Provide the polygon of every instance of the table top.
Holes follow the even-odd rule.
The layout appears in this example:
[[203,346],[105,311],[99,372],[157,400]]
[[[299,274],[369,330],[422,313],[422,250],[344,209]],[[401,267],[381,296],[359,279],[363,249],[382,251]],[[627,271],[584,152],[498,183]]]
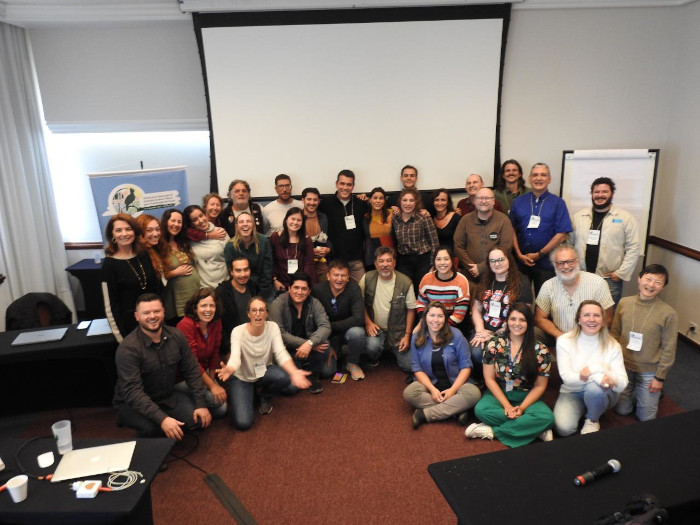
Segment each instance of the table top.
[[[523,447],[431,464],[428,471],[461,522],[467,524],[489,524],[514,522],[517,515],[517,524],[544,523],[590,524],[600,517],[622,509],[635,495],[647,493],[656,496],[664,507],[670,509],[700,500],[700,455],[697,450],[697,437],[700,433],[700,409],[647,422],[603,430],[597,433],[557,439],[548,443],[538,442]],[[582,487],[574,485],[573,480],[578,475],[605,463],[611,459],[620,460],[622,467],[620,471]]]
[[56,328],[67,327],[68,329],[64,337],[57,341],[17,346],[11,346],[12,341],[22,332],[45,330],[40,328],[0,332],[0,359],[1,363],[51,358],[56,359],[84,357],[88,357],[93,354],[97,357],[103,357],[97,354],[101,351],[110,352],[113,356],[118,344],[112,334],[87,337],[87,329],[79,330],[75,324],[47,327],[52,329]]
[[93,259],[89,259],[85,258],[73,264],[66,268],[66,271],[73,273],[77,271],[97,271],[101,269],[102,263],[103,262],[97,263]]
[[[174,440],[159,438],[155,439],[138,439],[129,469],[143,473],[144,483],[138,482],[131,487],[121,491],[98,493],[96,498],[78,499],[69,487],[74,480],[55,483],[30,478],[28,488],[28,498],[23,502],[14,504],[8,494],[0,493],[0,522],[27,523],[109,523],[128,516],[136,507],[148,490],[161,465],[173,445]],[[20,452],[20,462],[29,473],[35,475],[46,475],[55,471],[60,459],[53,438],[48,436],[28,443]],[[7,466],[5,471],[0,472],[0,484],[4,484],[9,478],[19,473],[15,454],[25,441],[20,439],[0,440],[0,455]],[[84,448],[131,440],[119,439],[88,439],[74,441],[74,448]],[[56,460],[51,467],[44,469],[37,467],[36,455],[53,450]],[[107,474],[89,478],[102,480],[104,487],[108,478]]]

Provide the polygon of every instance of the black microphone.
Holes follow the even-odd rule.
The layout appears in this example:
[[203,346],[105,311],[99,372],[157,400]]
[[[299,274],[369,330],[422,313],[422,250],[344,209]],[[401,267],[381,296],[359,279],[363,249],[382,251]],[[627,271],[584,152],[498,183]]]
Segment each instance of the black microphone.
[[578,486],[582,486],[608,474],[620,472],[621,464],[618,460],[612,459],[605,464],[597,467],[590,471],[584,473],[578,476],[574,480],[574,484]]

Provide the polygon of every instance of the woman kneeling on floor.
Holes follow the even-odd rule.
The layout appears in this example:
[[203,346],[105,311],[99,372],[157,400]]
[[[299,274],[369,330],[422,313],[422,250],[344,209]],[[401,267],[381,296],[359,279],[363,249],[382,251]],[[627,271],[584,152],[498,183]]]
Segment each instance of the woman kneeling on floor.
[[483,423],[473,423],[465,430],[465,437],[472,438],[492,439],[496,436],[505,446],[516,447],[528,444],[538,437],[546,442],[553,439],[551,428],[555,420],[552,412],[541,398],[546,389],[551,366],[551,356],[546,346],[535,340],[533,315],[529,306],[524,303],[515,303],[507,317],[505,329],[492,338],[486,346],[483,357],[483,368],[485,383],[488,389],[475,408],[475,415]]
[[405,388],[403,395],[407,403],[416,409],[412,417],[413,428],[417,429],[423,423],[442,420],[457,415],[460,424],[465,424],[468,410],[476,404],[480,397],[479,389],[469,381],[472,366],[469,346],[465,338],[459,330],[449,325],[447,311],[442,303],[433,300],[427,306],[418,332],[411,337],[411,362],[416,381]]
[[585,415],[585,420],[580,434],[596,432],[600,429],[599,417],[609,408],[614,407],[619,398],[619,394],[626,388],[628,381],[620,345],[609,334],[605,322],[605,314],[601,305],[596,301],[586,300],[580,304],[575,317],[576,324],[573,330],[559,337],[557,341],[557,362],[562,384],[554,409],[555,422],[557,433],[562,436],[567,436],[576,432],[581,418]]

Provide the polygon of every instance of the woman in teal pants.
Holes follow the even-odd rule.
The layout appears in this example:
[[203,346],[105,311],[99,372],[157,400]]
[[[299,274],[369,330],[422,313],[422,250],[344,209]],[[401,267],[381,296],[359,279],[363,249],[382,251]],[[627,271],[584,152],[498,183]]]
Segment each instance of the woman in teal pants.
[[484,380],[488,389],[475,408],[475,415],[482,423],[472,423],[465,431],[466,438],[492,439],[496,436],[505,446],[516,447],[528,444],[538,437],[544,441],[550,441],[554,437],[551,430],[554,420],[552,410],[540,399],[546,389],[551,366],[551,356],[546,346],[535,340],[533,316],[530,307],[523,303],[515,303],[508,316],[505,330],[496,334],[489,342],[484,350],[483,363]]

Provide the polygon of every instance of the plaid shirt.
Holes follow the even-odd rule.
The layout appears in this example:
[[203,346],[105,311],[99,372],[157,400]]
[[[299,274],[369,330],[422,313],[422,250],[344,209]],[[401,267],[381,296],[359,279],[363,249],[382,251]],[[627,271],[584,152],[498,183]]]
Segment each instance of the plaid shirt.
[[394,231],[397,241],[399,255],[400,254],[406,255],[411,254],[423,254],[427,252],[432,253],[437,247],[439,243],[435,225],[430,217],[426,217],[419,213],[414,213],[412,217],[407,221],[402,220],[400,213],[396,215],[392,218]]

